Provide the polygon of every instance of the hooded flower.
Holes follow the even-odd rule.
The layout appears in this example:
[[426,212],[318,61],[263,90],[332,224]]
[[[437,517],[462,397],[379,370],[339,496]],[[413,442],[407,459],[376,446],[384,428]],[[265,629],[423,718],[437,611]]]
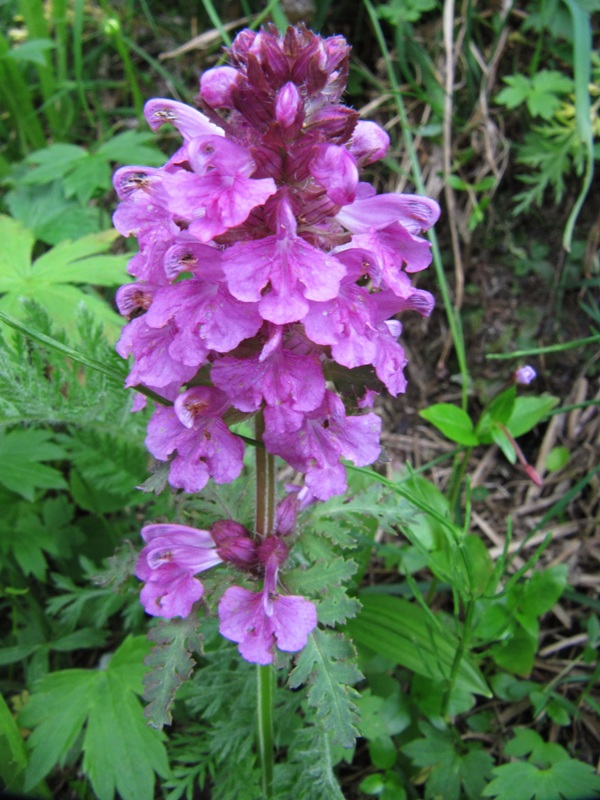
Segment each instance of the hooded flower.
[[285,652],[298,652],[306,646],[308,635],[317,625],[317,613],[315,605],[301,596],[285,596],[277,591],[279,555],[275,552],[266,559],[264,586],[259,594],[237,586],[230,587],[223,596],[219,604],[220,632],[224,637],[237,643],[241,655],[249,662],[265,665],[273,662],[275,648]]
[[141,600],[147,613],[165,618],[171,618],[176,616],[187,617],[194,603],[202,597],[204,590],[202,585],[195,575],[224,561],[216,550],[216,544],[210,532],[181,525],[169,524],[156,524],[144,527],[141,532],[146,545],[141,552],[136,567],[135,575],[145,583],[141,593]]

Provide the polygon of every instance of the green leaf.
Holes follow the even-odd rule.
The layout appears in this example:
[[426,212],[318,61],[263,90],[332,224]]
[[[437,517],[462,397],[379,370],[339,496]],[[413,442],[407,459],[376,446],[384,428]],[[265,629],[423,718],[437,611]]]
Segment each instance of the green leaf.
[[66,200],[61,182],[56,182],[44,185],[42,190],[38,187],[21,184],[7,194],[5,199],[12,216],[32,231],[37,239],[51,245],[57,244],[65,239],[73,239],[86,234],[98,232],[100,228],[101,212],[93,206],[83,207],[75,200]]
[[24,741],[17,725],[2,695],[0,693],[0,778],[7,791],[18,792],[23,791],[23,779],[28,760]]
[[44,67],[47,63],[46,53],[55,47],[53,40],[42,38],[30,39],[12,48],[5,56],[15,62],[20,63],[32,63]]
[[446,403],[440,403],[429,407],[419,412],[420,416],[432,424],[442,432],[450,440],[466,446],[476,446],[480,442],[475,434],[473,424],[470,418],[464,410],[452,404]]
[[531,762],[515,762],[494,768],[493,772],[495,777],[483,791],[483,797],[494,797],[498,800],[563,800],[579,800],[596,796],[600,793],[600,778],[591,766],[575,759],[567,758],[556,763],[547,769],[539,769]]
[[28,184],[39,185],[58,180],[63,180],[66,172],[79,161],[87,158],[87,151],[83,148],[69,143],[54,143],[43,149],[33,152],[25,159],[25,163],[34,165],[34,168],[23,177],[23,183]]
[[462,785],[469,800],[479,800],[482,791],[491,772],[493,761],[490,755],[476,747],[464,753],[462,742],[459,750],[450,730],[439,730],[427,723],[422,723],[418,726],[425,737],[407,743],[403,747],[403,752],[410,757],[417,766],[429,768],[425,797],[429,800],[442,797],[446,800],[460,800]]
[[324,725],[334,744],[338,744],[346,748],[352,747],[358,733],[357,728],[356,699],[359,695],[351,686],[363,677],[354,664],[355,654],[352,645],[343,635],[316,629],[308,638],[308,642],[298,658],[296,666],[289,676],[289,686],[294,689],[305,683],[309,682],[308,703],[316,709],[316,717]]
[[503,453],[505,457],[511,464],[515,464],[517,459],[515,448],[512,442],[503,429],[495,424],[493,424],[490,430],[491,437],[493,441],[500,449]]
[[568,463],[570,459],[570,452],[568,448],[564,446],[555,446],[550,452],[546,460],[546,469],[550,472],[557,472],[563,469]]
[[567,76],[557,71],[549,70],[540,70],[531,79],[521,74],[503,77],[507,86],[496,97],[497,102],[509,108],[514,108],[526,102],[529,113],[533,116],[539,116],[546,120],[550,120],[561,105],[560,95],[573,91],[573,81]]
[[150,702],[144,713],[151,726],[159,729],[172,723],[170,709],[178,689],[191,676],[195,663],[192,653],[202,654],[202,639],[197,630],[198,622],[197,615],[193,613],[185,619],[162,620],[148,633],[148,638],[156,643],[149,655],[144,659],[144,664],[152,669],[143,677],[144,688],[144,699]]
[[52,432],[31,429],[27,430],[17,429],[9,432],[0,430],[0,482],[9,489],[29,501],[33,500],[37,489],[65,489],[67,485],[62,475],[55,469],[39,462],[46,460],[65,458],[65,450],[52,441]]
[[29,740],[32,750],[24,791],[32,789],[57,764],[62,765],[83,733],[82,747],[84,752],[83,771],[89,778],[96,796],[101,800],[113,800],[115,789],[124,800],[145,800],[153,795],[154,773],[168,776],[166,752],[159,733],[146,726],[140,704],[134,695],[141,693],[145,668],[142,662],[149,646],[143,637],[128,637],[116,652],[104,670],[70,670],[55,672],[46,676],[33,693],[20,718],[20,723],[34,729]]
[[529,616],[537,618],[551,610],[558,601],[567,587],[568,577],[568,567],[563,563],[534,573],[524,586],[523,593],[519,602],[519,608]]
[[111,169],[109,163],[104,159],[97,155],[88,154],[86,158],[78,162],[70,172],[63,177],[63,182],[66,198],[76,196],[78,201],[84,206],[99,190],[105,191],[109,189],[111,184]]
[[79,306],[85,306],[95,318],[103,323],[108,334],[114,339],[122,327],[122,319],[104,302],[98,296],[75,287],[72,283],[114,286],[121,282],[127,256],[114,256],[105,254],[118,234],[114,230],[89,235],[75,241],[64,241],[38,258],[34,263],[30,262],[34,238],[18,221],[6,216],[0,216],[0,234],[7,247],[0,252],[0,292],[5,293],[0,300],[0,309],[19,318],[27,316],[23,300],[35,301],[45,308],[51,319],[57,322],[60,326],[75,329]]
[[126,131],[113,137],[101,145],[96,152],[96,156],[121,164],[143,164],[149,166],[163,166],[165,159],[164,154],[154,145],[155,135],[151,132]]
[[[439,629],[433,627],[430,617],[421,607],[400,598],[383,595],[360,593],[363,608],[357,617],[346,625],[347,632],[359,644],[417,673],[436,680],[449,680],[451,674],[458,645],[456,638],[441,622]],[[465,654],[456,673],[456,685],[466,691],[490,697],[491,693],[481,673]]]
[[559,398],[545,394],[540,396],[524,396],[516,398],[513,410],[506,426],[515,439],[533,429],[537,424],[545,419],[553,408],[558,404]]

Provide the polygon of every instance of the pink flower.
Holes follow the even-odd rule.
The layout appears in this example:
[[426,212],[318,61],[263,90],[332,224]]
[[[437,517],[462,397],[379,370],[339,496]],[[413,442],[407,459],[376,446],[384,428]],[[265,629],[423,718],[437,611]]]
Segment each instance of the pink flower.
[[381,450],[379,442],[381,419],[372,413],[360,416],[346,416],[342,401],[330,391],[326,391],[323,403],[315,410],[306,414],[302,426],[293,436],[268,430],[263,437],[268,451],[283,458],[295,469],[306,474],[306,486],[319,500],[326,500],[335,495],[341,494],[347,489],[345,468],[340,462],[341,457],[347,458],[360,467],[374,462]]
[[298,652],[306,646],[308,634],[317,626],[317,613],[315,605],[301,596],[284,596],[277,592],[278,557],[275,553],[266,561],[264,587],[259,594],[234,585],[226,591],[219,604],[220,632],[224,637],[237,643],[240,654],[249,662],[264,665],[272,663],[274,658],[273,651],[275,647],[284,652]]
[[514,374],[514,380],[517,384],[522,385],[529,385],[537,376],[535,369],[529,365],[525,365],[517,368]]
[[206,387],[197,387],[188,390],[178,396],[173,408],[158,407],[149,423],[146,445],[151,453],[160,460],[167,461],[176,450],[176,454],[170,463],[169,482],[173,486],[191,493],[202,491],[211,476],[217,483],[228,483],[237,478],[242,470],[244,445],[241,439],[232,434],[221,418],[229,406],[226,396],[217,389]]
[[202,585],[195,575],[224,561],[216,550],[216,544],[210,532],[181,525],[169,524],[156,524],[144,527],[141,533],[146,545],[141,552],[136,567],[135,575],[145,583],[141,593],[141,600],[147,613],[152,615],[167,618],[188,616],[194,603],[202,597],[204,590]]

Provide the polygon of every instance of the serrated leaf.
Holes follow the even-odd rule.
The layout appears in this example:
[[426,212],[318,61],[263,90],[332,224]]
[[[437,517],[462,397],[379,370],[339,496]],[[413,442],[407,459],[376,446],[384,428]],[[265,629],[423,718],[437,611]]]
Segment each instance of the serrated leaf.
[[87,152],[84,148],[68,143],[54,143],[43,149],[33,152],[25,159],[25,163],[34,165],[34,168],[23,176],[23,183],[37,185],[63,179],[66,173],[74,164],[87,157]]
[[493,764],[491,756],[480,749],[472,749],[465,753],[457,750],[454,739],[450,731],[437,729],[426,722],[419,725],[424,738],[414,740],[403,746],[403,750],[414,762],[417,766],[429,768],[425,797],[429,800],[442,797],[446,800],[459,800],[462,786],[470,800],[479,800],[487,779],[490,775]]
[[126,131],[113,137],[101,145],[96,152],[96,155],[110,161],[122,164],[143,164],[149,166],[163,166],[166,157],[153,143],[155,138],[152,132]]
[[[347,624],[346,630],[356,642],[417,673],[436,680],[448,680],[452,673],[458,642],[453,634],[445,628],[439,629],[433,627],[431,619],[421,607],[400,598],[363,593],[358,596],[364,606],[358,616]],[[469,692],[491,697],[491,693],[482,674],[470,660],[468,656],[464,656],[456,673],[456,686]]]
[[546,769],[539,769],[529,762],[516,762],[496,767],[493,771],[495,777],[482,792],[484,797],[494,797],[498,800],[554,800],[559,797],[563,800],[582,800],[580,798],[597,797],[600,792],[600,779],[591,766],[575,759],[570,758],[559,762]]
[[60,471],[39,462],[46,460],[62,458],[66,455],[63,449],[51,441],[52,433],[40,430],[21,430],[17,429],[7,433],[0,430],[0,482],[9,489],[27,500],[33,501],[36,489],[64,489],[67,485]]
[[22,320],[27,314],[24,301],[37,301],[47,312],[51,319],[63,327],[76,328],[78,309],[83,306],[98,320],[102,322],[108,334],[115,339],[122,326],[122,320],[109,306],[96,295],[76,287],[71,284],[117,285],[121,281],[127,260],[127,256],[114,256],[105,254],[117,234],[114,230],[85,236],[75,241],[63,241],[31,263],[31,254],[34,238],[25,231],[20,223],[10,217],[0,216],[0,235],[7,248],[0,251],[0,292],[5,293],[0,300],[0,309]]
[[192,614],[185,619],[162,620],[148,633],[148,638],[156,643],[144,661],[145,666],[153,668],[143,677],[144,689],[144,699],[150,702],[143,713],[151,726],[159,729],[172,723],[170,709],[178,689],[191,676],[195,663],[192,654],[196,652],[199,656],[202,652],[202,639],[197,629],[198,622],[196,614]]
[[144,668],[142,660],[149,647],[143,637],[128,637],[114,655],[105,670],[65,670],[47,675],[35,690],[20,717],[21,724],[34,729],[30,737],[32,754],[25,784],[25,791],[31,790],[57,764],[63,763],[83,731],[83,770],[89,776],[96,796],[102,800],[112,800],[115,788],[124,800],[145,800],[153,795],[154,771],[165,777],[168,773],[166,752],[159,734],[146,726],[140,704],[134,694],[141,693]]
[[99,190],[105,191],[111,187],[111,169],[108,162],[98,155],[88,154],[87,158],[81,160],[62,178],[66,197],[70,198],[75,196],[82,205],[86,204]]
[[476,446],[479,442],[474,430],[473,422],[464,410],[452,404],[446,403],[438,403],[419,412],[421,417],[432,424],[452,441],[468,446]]
[[53,246],[66,239],[73,239],[83,235],[99,231],[101,216],[98,209],[91,206],[83,207],[76,201],[65,199],[61,181],[45,185],[41,191],[39,187],[21,184],[6,194],[6,204],[13,217],[34,233],[35,238]]
[[297,688],[304,683],[309,683],[307,698],[310,705],[316,709],[316,717],[326,728],[334,744],[338,744],[346,748],[352,747],[357,735],[357,718],[355,701],[359,694],[351,686],[363,677],[354,663],[355,655],[352,645],[343,635],[316,629],[308,638],[307,644],[298,658],[296,666],[289,676],[289,684],[291,688]]

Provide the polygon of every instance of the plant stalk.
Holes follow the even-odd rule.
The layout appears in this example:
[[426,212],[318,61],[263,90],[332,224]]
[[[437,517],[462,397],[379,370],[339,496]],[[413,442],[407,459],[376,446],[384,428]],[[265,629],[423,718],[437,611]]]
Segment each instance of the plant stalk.
[[[268,799],[272,797],[274,755],[273,732],[274,684],[274,668],[270,665],[257,665],[258,749],[262,780],[263,796]],[[256,474],[256,507],[255,530],[256,538],[260,541],[273,532],[275,520],[275,468],[274,457],[263,447],[256,447],[255,452]],[[258,442],[262,442],[264,430],[264,420],[261,412],[256,420],[255,437]]]

